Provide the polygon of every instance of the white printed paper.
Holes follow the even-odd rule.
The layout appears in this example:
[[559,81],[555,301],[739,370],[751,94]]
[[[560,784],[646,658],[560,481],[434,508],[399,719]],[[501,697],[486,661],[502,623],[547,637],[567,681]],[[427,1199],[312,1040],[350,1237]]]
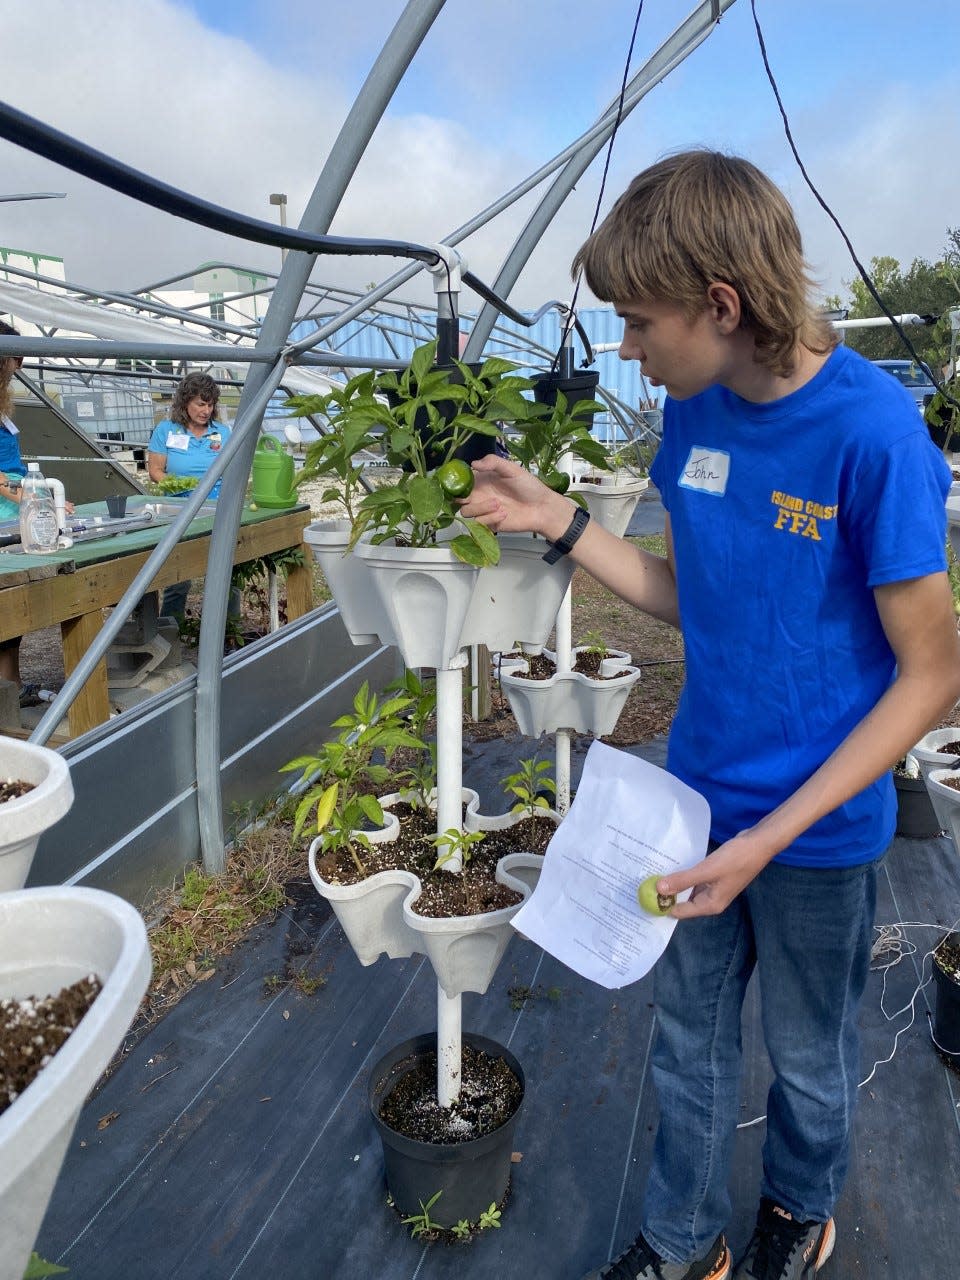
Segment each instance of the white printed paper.
[[639,884],[650,875],[663,875],[693,866],[706,855],[711,815],[705,798],[669,773],[635,756],[595,741],[588,752],[574,802],[550,843],[536,889],[511,922],[518,931],[579,974],[607,988],[616,989],[637,981],[650,970],[663,952],[677,923],[672,917],[652,917],[639,906],[636,894]]

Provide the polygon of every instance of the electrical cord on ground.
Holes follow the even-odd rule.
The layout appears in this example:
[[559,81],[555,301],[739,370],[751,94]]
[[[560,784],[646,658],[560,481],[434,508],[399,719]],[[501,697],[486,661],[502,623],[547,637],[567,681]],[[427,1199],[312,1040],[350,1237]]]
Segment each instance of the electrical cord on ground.
[[932,370],[921,358],[898,321],[883,301],[872,280],[859,258],[846,231],[813,182],[801,158],[793,137],[789,121],[776,80],[771,68],[762,31],[756,9],[756,0],[751,0],[751,8],[760,51],[765,71],[775,97],[788,143],[802,175],[813,196],[838,230],[848,250],[855,267],[874,300],[891,324],[906,349],[914,361],[929,372],[936,388],[956,409],[960,410],[960,404],[945,387],[937,371]]
[[[920,962],[920,979],[907,1002],[895,1012],[889,1014],[884,1007],[887,973],[905,958],[916,955],[920,947],[907,939],[904,933],[906,929],[933,929],[946,937],[960,926],[960,917],[947,927],[933,922],[910,921],[874,926],[874,932],[878,935],[871,950],[871,972],[883,972],[879,1008],[885,1019],[891,1022],[909,1012],[909,1020],[896,1031],[891,1051],[885,1058],[877,1059],[864,1079],[859,1082],[858,1089],[869,1084],[880,1066],[888,1064],[896,1055],[901,1037],[913,1026],[916,1019],[916,1003],[920,994],[932,980],[932,973],[925,977],[927,959],[932,959],[935,947],[924,952]],[[942,1053],[955,1056],[938,1043],[933,1033],[931,1015],[928,1009],[926,1013],[931,1042]],[[766,1113],[737,1125],[738,1130],[756,1126],[766,1120]],[[883,964],[874,964],[873,960],[884,960]]]

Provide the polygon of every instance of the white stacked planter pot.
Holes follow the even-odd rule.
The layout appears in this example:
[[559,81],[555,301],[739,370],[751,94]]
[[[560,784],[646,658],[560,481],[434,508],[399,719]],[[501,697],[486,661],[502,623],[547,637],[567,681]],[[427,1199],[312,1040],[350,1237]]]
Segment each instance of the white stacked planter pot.
[[959,757],[945,753],[938,749],[949,743],[960,741],[960,727],[947,727],[930,731],[908,752],[917,762],[920,774],[927,785],[928,792],[942,830],[948,830],[948,807],[943,803],[942,787],[939,792],[929,786],[929,779],[933,771],[949,768]]
[[618,538],[624,536],[642,493],[646,490],[649,484],[648,478],[635,476],[632,472],[618,471],[610,473],[595,472],[597,483],[585,482],[583,478],[575,479],[568,492],[580,494],[584,498],[591,518]]
[[48,748],[0,736],[0,779],[33,783],[33,788],[22,796],[0,803],[0,892],[22,888],[26,881],[38,841],[42,833],[67,813],[73,801],[73,790],[67,763],[59,753]]
[[[418,876],[401,870],[379,872],[354,885],[342,886],[325,881],[318,868],[322,842],[319,837],[311,844],[308,861],[311,879],[319,894],[329,901],[361,964],[370,965],[383,953],[389,958],[404,958],[416,953],[429,957],[440,986],[449,998],[469,991],[484,994],[513,934],[510,922],[522,904],[471,916],[436,918],[418,915],[413,908],[422,890]],[[539,866],[540,858],[521,852],[500,858],[495,878],[521,895],[524,902],[529,895],[531,859]],[[364,833],[372,843],[390,842],[399,836],[400,823],[389,807],[410,799],[409,793],[392,793],[379,799],[389,819],[382,831]],[[462,794],[468,813],[476,813],[478,798],[475,792],[464,787]],[[480,829],[465,824],[467,830]]]
[[109,1062],[126,1033],[149,982],[151,968],[146,929],[138,911],[118,897],[94,889],[53,887],[0,894],[0,998],[47,997],[93,973],[100,980],[101,990],[83,1019],[50,1061],[0,1117],[0,1280],[21,1280],[84,1101]]
[[519,670],[508,671],[501,676],[501,684],[521,733],[534,738],[564,729],[579,733],[603,736],[613,732],[631,689],[641,675],[640,669],[629,664],[629,654],[604,658],[600,668],[601,680],[574,671],[558,672],[546,680],[532,680],[523,676]]
[[496,565],[479,568],[462,563],[444,546],[421,548],[399,547],[390,542],[375,544],[365,534],[349,552],[350,524],[347,520],[314,522],[303,533],[325,575],[351,640],[356,644],[379,642],[397,646],[407,666],[445,668],[463,646],[482,644],[493,650],[509,648],[518,641],[541,647],[551,633],[575,566],[566,559],[550,566],[541,560],[547,544],[533,534],[508,534],[500,536],[501,561]]
[[389,644],[395,643],[386,614],[373,587],[369,568],[365,560],[357,556],[349,549],[352,527],[351,521],[347,518],[314,522],[307,526],[303,535],[305,543],[310,546],[315,561],[322,571],[339,609],[344,626],[354,645],[365,645],[379,641]]
[[946,781],[956,781],[960,776],[960,771],[940,767],[933,769],[927,774],[925,781],[935,812],[943,830],[947,831],[953,840],[956,850],[960,853],[960,792],[948,785]]

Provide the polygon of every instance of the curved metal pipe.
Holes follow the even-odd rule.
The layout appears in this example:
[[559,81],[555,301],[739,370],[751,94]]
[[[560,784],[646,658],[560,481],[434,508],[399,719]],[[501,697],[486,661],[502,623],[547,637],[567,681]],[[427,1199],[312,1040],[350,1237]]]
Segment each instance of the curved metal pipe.
[[[207,575],[210,590],[203,613],[198,654],[196,760],[201,851],[205,868],[213,874],[223,868],[225,857],[221,786],[220,667],[233,553],[256,442],[256,432],[249,428],[243,434],[232,463],[225,476],[212,536]],[[367,145],[400,80],[440,10],[445,0],[409,0],[361,89],[320,174],[301,223],[319,234],[329,225]],[[311,251],[288,253],[265,317],[257,346],[268,349],[286,344],[290,326],[314,265]],[[253,367],[241,394],[240,414],[258,400],[268,376],[263,368]]]
[[[500,297],[508,297],[519,275],[548,226],[580,178],[619,123],[615,109],[609,107],[602,118],[604,127],[591,130],[590,141],[583,145],[554,181],[516,240],[492,287]],[[722,14],[736,0],[702,0],[702,2],[647,61],[642,69],[632,78],[625,94],[621,119],[626,117],[651,89],[710,34]],[[477,318],[462,358],[468,362],[478,359],[496,320],[495,308],[488,303]]]

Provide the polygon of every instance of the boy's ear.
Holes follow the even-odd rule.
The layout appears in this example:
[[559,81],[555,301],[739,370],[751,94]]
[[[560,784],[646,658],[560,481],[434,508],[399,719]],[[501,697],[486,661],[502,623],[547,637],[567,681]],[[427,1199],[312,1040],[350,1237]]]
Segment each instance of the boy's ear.
[[738,292],[732,285],[721,281],[713,281],[707,287],[707,307],[719,330],[724,335],[732,333],[739,328],[741,316],[741,305]]

